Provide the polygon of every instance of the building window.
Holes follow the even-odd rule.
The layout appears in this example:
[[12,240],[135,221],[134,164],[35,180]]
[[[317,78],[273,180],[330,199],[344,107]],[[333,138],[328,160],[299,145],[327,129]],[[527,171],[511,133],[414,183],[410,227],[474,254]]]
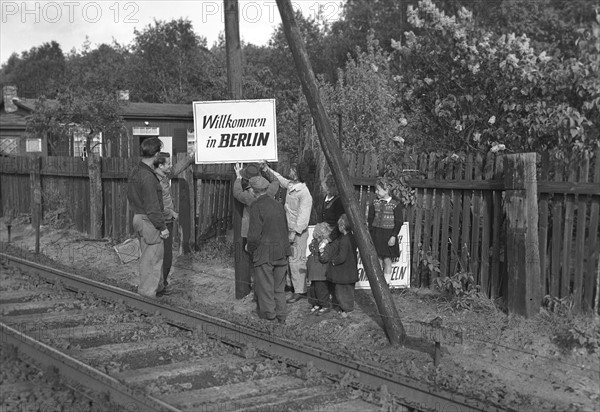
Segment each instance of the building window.
[[19,140],[18,137],[2,137],[4,138],[0,138],[0,153],[6,154],[17,155],[19,154],[19,150],[18,143]]
[[[87,135],[86,130],[75,130],[73,136],[73,155],[76,157],[87,157],[86,143]],[[92,152],[97,154],[101,157],[103,155],[102,146],[103,141],[102,137],[102,133],[98,133],[97,135],[93,137],[91,144]]]
[[132,130],[133,131],[133,135],[142,136],[159,136],[159,127],[133,127]]
[[42,139],[40,138],[27,138],[26,141],[26,152],[42,152]]

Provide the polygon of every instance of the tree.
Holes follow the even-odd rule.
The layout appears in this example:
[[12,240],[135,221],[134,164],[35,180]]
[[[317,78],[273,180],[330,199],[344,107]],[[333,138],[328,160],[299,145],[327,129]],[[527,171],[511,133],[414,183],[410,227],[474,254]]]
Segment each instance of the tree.
[[[259,82],[267,81],[266,89],[271,91],[271,96],[277,100],[277,110],[278,140],[279,148],[290,155],[292,159],[300,157],[299,143],[302,137],[299,131],[299,116],[308,116],[308,111],[303,103],[305,100],[301,90],[300,82],[286,38],[282,24],[280,24],[271,37],[268,48],[260,55],[260,60],[256,59],[257,55],[250,54],[246,57],[249,67],[259,64],[259,69],[254,71]],[[295,13],[295,18],[306,46],[315,74],[321,77],[327,77],[327,73],[332,71],[328,64],[329,60],[325,52],[325,35],[326,27],[322,26],[313,18],[306,18],[299,11]]]
[[333,124],[337,124],[337,116],[342,115],[343,144],[342,149],[357,153],[373,151],[382,152],[387,150],[394,144],[392,138],[397,135],[401,124],[401,116],[396,105],[395,91],[388,60],[388,55],[382,50],[374,36],[370,34],[367,38],[367,48],[363,52],[357,47],[356,58],[350,57],[344,69],[339,70],[338,79],[335,85],[322,84],[322,93],[329,114]]
[[112,93],[122,89],[129,89],[131,86],[130,61],[132,56],[127,47],[123,46],[116,42],[111,45],[107,44],[101,44],[95,49],[91,50],[87,41],[80,53],[72,52],[67,58],[67,68],[68,78],[65,87],[93,90],[99,89],[104,90],[108,93]]
[[94,137],[101,133],[104,141],[113,140],[119,137],[124,126],[121,115],[123,102],[118,101],[114,93],[106,93],[98,89],[89,91],[84,89],[60,92],[57,102],[49,102],[42,98],[36,104],[36,109],[27,122],[27,132],[37,136],[45,134],[49,137],[49,141],[54,140],[59,142],[70,139],[73,133],[77,131],[83,131],[86,135],[86,145],[89,177],[90,181],[90,194],[91,238],[100,238],[102,234],[102,212],[103,198],[101,174],[99,157],[94,153],[92,144]]
[[147,102],[168,103],[185,103],[201,99],[210,84],[210,67],[213,57],[206,47],[206,38],[195,35],[191,22],[186,19],[179,19],[168,22],[162,21],[156,21],[141,31],[134,30],[135,37],[132,47],[133,57],[132,61],[131,80],[132,88],[131,93],[134,99]]
[[65,57],[59,44],[55,41],[43,43],[40,47],[34,47],[27,51],[22,52],[20,57],[14,53],[11,55],[6,64],[2,65],[1,75],[3,82],[8,83],[16,84],[21,92],[21,95],[32,95],[39,96],[43,95],[49,98],[54,98],[65,79]]
[[419,2],[419,8],[409,10],[409,22],[420,34],[409,32],[405,44],[393,42],[397,71],[396,77],[398,94],[405,108],[415,120],[409,125],[422,132],[418,137],[407,142],[426,149],[441,148],[452,150],[464,149],[529,151],[555,149],[559,152],[592,148],[598,145],[598,126],[600,102],[599,25],[595,22],[582,32],[577,56],[568,59],[552,57],[550,51],[535,49],[527,36],[510,34],[500,36],[476,26],[469,11],[463,8],[457,15],[451,17],[442,12],[429,0]]
[[104,144],[109,141],[113,141],[119,137],[124,128],[122,117],[123,106],[126,102],[118,101],[115,93],[107,93],[100,89],[89,90],[85,89],[71,89],[58,94],[57,101],[50,101],[42,97],[37,100],[33,114],[27,119],[27,133],[37,136],[47,135],[50,146],[55,148],[68,142],[75,131],[84,131],[86,135],[86,148],[88,154],[93,154],[93,139],[101,132]]

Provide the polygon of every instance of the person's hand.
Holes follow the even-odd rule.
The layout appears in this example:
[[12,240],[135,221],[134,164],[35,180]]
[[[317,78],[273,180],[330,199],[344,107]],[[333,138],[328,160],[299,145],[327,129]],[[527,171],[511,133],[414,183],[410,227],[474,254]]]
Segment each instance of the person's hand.
[[396,243],[396,238],[397,237],[393,236],[388,240],[388,246],[394,246]]
[[160,232],[160,236],[163,240],[164,239],[168,238],[169,234],[169,230],[165,228],[164,230]]
[[241,178],[241,171],[243,168],[243,163],[237,163],[234,165],[234,169],[237,178]]
[[319,247],[319,251],[321,254],[324,250],[326,246],[329,242],[329,239],[324,239],[320,242]]
[[289,242],[291,243],[295,243],[296,236],[296,232],[294,231],[289,231],[288,236]]
[[178,213],[173,211],[172,214],[173,219],[177,220],[179,215]]
[[259,167],[261,171],[265,171],[269,169],[268,163],[264,160],[260,162],[259,163]]

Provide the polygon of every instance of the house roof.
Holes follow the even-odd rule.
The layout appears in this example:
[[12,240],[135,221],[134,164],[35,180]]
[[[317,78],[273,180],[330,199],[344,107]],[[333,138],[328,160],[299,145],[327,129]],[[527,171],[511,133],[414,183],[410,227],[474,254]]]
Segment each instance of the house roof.
[[27,118],[33,110],[34,104],[24,104],[21,100],[17,99],[13,99],[13,101],[17,107],[17,111],[11,112],[9,113],[4,110],[4,102],[2,99],[0,102],[0,128],[4,130],[25,130],[26,126]]
[[[148,103],[130,102],[124,106],[123,118],[133,118],[172,119],[182,119],[189,120],[193,119],[193,108],[192,104],[174,104]],[[16,98],[12,100],[18,107],[30,112],[35,110],[36,99],[20,98]],[[57,100],[47,100],[46,102],[51,105],[57,104]]]
[[192,104],[172,104],[150,103],[139,103],[131,102],[124,107],[124,112],[123,116],[126,118],[168,118],[193,119],[193,108]]

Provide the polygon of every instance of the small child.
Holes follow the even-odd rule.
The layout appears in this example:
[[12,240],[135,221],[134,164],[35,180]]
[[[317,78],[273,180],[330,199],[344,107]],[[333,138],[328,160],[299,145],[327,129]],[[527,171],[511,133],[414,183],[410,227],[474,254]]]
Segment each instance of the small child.
[[376,184],[376,198],[369,209],[368,220],[369,230],[379,258],[383,263],[383,270],[385,278],[389,282],[391,278],[392,270],[392,258],[396,258],[400,255],[397,237],[402,226],[403,222],[403,208],[401,204],[398,200],[393,198],[396,188],[393,182],[386,178],[379,178]]
[[330,243],[326,245],[321,255],[321,262],[329,263],[326,274],[327,281],[330,283],[330,289],[332,292],[332,304],[334,308],[338,309],[342,317],[347,317],[349,312],[354,311],[354,293],[355,283],[359,280],[357,264],[357,249],[348,218],[344,213],[338,220],[338,228],[340,232],[340,236]]
[[327,264],[320,262],[319,258],[320,252],[322,252],[329,240],[332,229],[326,222],[316,224],[313,231],[313,238],[309,246],[310,254],[307,259],[307,279],[311,282],[308,292],[308,301],[311,307],[311,312],[316,314],[320,309],[330,307],[330,300],[328,287],[326,279],[326,274]]

